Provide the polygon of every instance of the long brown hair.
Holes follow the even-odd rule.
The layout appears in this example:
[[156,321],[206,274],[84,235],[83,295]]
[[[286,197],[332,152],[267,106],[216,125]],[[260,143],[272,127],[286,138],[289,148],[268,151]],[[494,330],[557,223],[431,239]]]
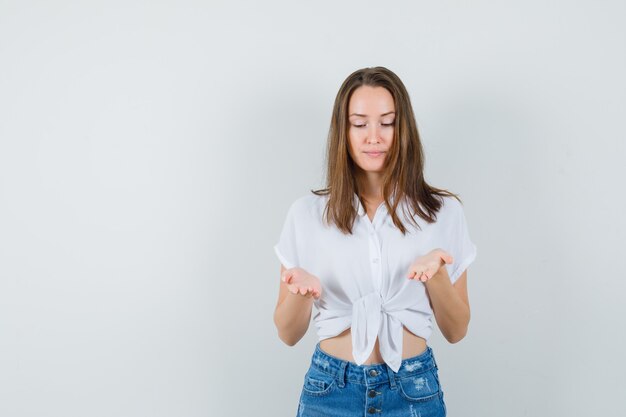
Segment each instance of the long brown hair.
[[[423,172],[424,166],[424,154],[408,92],[398,76],[385,67],[378,66],[358,70],[349,75],[340,88],[335,99],[328,136],[326,154],[326,188],[310,191],[317,195],[330,195],[323,215],[327,224],[335,223],[342,232],[352,234],[352,226],[357,214],[357,208],[353,206],[355,193],[365,208],[356,178],[356,165],[349,154],[348,124],[348,108],[350,99],[354,91],[361,86],[384,87],[393,95],[396,114],[392,144],[383,169],[383,199],[394,223],[404,235],[407,230],[395,211],[405,197],[411,212],[407,217],[418,229],[419,227],[412,214],[416,214],[429,223],[436,221],[436,215],[443,203],[442,196],[451,196],[462,202],[457,195],[446,190],[433,187],[426,183]],[[390,203],[391,194],[398,197],[393,199],[393,208]]]

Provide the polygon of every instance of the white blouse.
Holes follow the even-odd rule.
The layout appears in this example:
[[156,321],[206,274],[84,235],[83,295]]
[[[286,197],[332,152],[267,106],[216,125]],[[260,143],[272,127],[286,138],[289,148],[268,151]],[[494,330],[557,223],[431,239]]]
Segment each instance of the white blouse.
[[475,259],[477,250],[469,235],[462,205],[454,197],[443,197],[444,202],[434,223],[428,223],[418,216],[413,216],[422,229],[418,229],[406,219],[402,206],[410,213],[405,199],[398,207],[398,215],[407,230],[405,235],[395,226],[383,202],[377,209],[371,222],[355,193],[353,206],[358,207],[358,214],[352,229],[353,235],[345,234],[334,225],[326,226],[321,218],[329,196],[318,196],[310,193],[295,200],[289,208],[278,242],[273,248],[284,268],[300,267],[319,278],[322,286],[321,297],[313,302],[317,312],[313,316],[319,340],[333,337],[351,327],[354,359],[358,365],[363,364],[371,354],[377,337],[382,358],[397,373],[402,360],[403,325],[415,335],[428,339],[432,331],[432,313],[424,283],[407,278],[409,267],[416,258],[436,248],[441,248],[453,256],[453,263],[444,265],[453,284],[463,272]]

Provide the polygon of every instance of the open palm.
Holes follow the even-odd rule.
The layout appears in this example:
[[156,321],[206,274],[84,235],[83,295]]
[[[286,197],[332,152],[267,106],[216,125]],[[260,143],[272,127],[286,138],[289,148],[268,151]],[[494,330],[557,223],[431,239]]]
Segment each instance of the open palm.
[[316,300],[321,296],[322,290],[321,283],[319,278],[309,273],[305,270],[296,266],[295,268],[286,269],[282,274],[281,278],[288,286],[289,291],[294,294],[300,294],[304,296],[313,296]]

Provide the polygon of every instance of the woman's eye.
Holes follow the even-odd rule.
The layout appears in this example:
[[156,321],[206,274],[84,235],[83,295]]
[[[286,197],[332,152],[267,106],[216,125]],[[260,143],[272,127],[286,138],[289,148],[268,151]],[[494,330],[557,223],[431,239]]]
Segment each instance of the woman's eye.
[[[387,127],[393,126],[394,124],[393,122],[391,123],[386,124],[382,123],[381,125]],[[366,126],[365,124],[359,125],[358,125],[354,124],[356,125],[352,125],[357,128],[361,128]]]

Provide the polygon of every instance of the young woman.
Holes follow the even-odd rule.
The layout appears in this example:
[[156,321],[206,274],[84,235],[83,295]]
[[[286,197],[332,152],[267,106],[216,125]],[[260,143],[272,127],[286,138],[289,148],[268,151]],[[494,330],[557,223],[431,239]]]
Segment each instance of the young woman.
[[434,354],[427,341],[432,331],[432,315],[449,343],[459,342],[466,335],[470,314],[466,282],[467,268],[476,258],[476,247],[470,239],[461,201],[454,193],[428,185],[425,181],[423,151],[408,93],[397,75],[382,66],[354,71],[343,83],[336,97],[327,144],[327,187],[296,199],[290,206],[275,251],[281,263],[279,294],[274,319],[280,339],[292,347],[307,332],[314,304],[317,310],[314,320],[319,338],[306,373],[299,402],[298,416],[362,416],[366,414],[389,416],[446,416],[446,409]]

